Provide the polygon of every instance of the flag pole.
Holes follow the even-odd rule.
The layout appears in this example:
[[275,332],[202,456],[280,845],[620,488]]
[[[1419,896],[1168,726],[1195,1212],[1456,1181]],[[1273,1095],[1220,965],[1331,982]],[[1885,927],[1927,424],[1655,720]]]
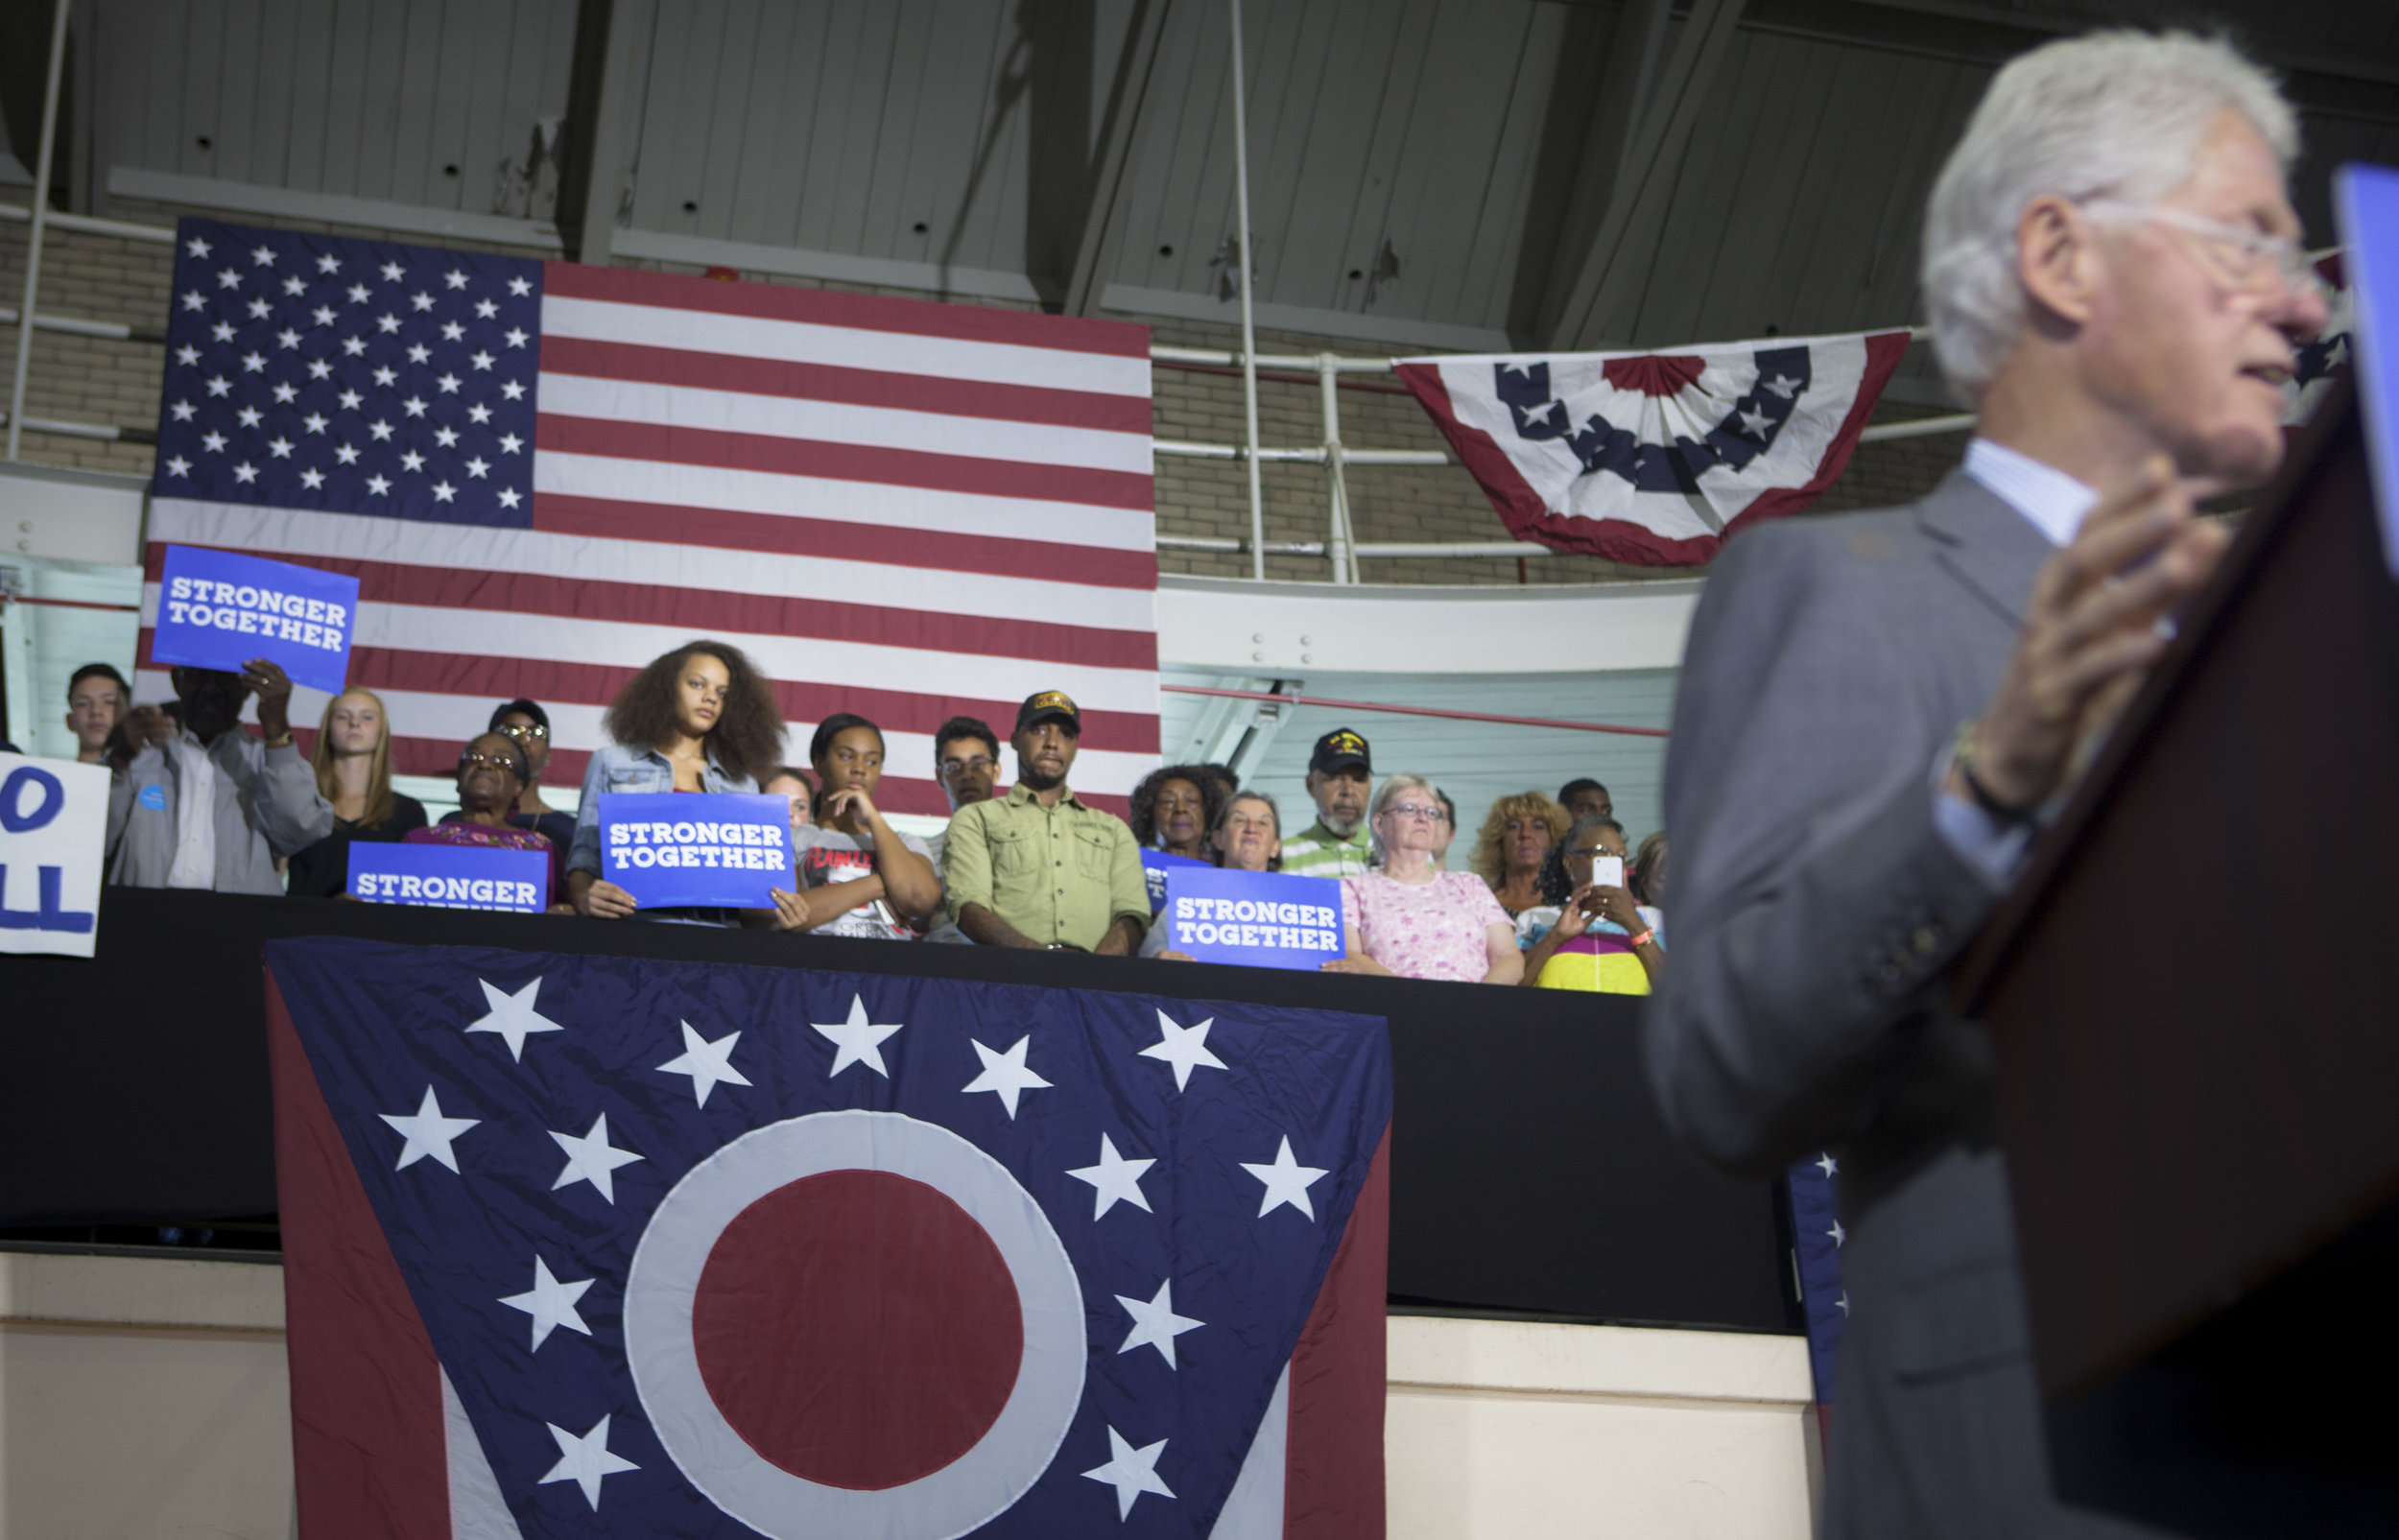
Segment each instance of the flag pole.
[[1263,505],[1259,453],[1259,422],[1252,286],[1254,267],[1251,255],[1241,0],[1229,0],[1231,34],[1236,166],[1237,226],[1236,279],[1240,300],[1246,426],[1246,451],[1253,580],[1266,578]]

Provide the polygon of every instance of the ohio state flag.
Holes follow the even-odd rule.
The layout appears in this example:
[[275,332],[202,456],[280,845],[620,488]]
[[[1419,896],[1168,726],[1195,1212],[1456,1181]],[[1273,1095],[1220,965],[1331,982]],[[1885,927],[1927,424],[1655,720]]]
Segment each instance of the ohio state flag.
[[1713,344],[1672,353],[1585,353],[1541,357],[1461,355],[1402,360],[1395,370],[1433,417],[1512,533],[1522,539],[1639,565],[1695,565],[1710,560],[1727,531],[1743,521],[1784,515],[1804,508],[1839,476],[1887,381],[1909,346],[1909,332],[1902,331]]
[[944,1540],[959,1536],[1380,1537],[1389,1043],[1380,1020],[1327,1012],[933,979],[303,938],[266,947],[300,1533],[313,1537],[511,1540],[534,1536]]

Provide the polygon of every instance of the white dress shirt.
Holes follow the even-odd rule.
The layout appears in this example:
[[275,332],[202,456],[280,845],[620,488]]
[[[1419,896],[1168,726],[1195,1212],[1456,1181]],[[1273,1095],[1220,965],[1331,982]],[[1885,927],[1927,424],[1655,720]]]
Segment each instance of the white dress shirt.
[[218,777],[214,761],[189,729],[179,727],[165,747],[178,769],[175,853],[165,885],[169,888],[209,889],[215,886],[217,862],[215,820]]
[[[2063,547],[2075,537],[2084,517],[2100,499],[2100,493],[2067,474],[2019,452],[1979,437],[1969,440],[1962,467],[1965,474],[2023,516],[2053,547]],[[2028,822],[2002,823],[1973,800],[1945,790],[1952,749],[1945,744],[1935,760],[1935,825],[1945,841],[1998,889],[2007,886],[2029,848],[2033,827]]]

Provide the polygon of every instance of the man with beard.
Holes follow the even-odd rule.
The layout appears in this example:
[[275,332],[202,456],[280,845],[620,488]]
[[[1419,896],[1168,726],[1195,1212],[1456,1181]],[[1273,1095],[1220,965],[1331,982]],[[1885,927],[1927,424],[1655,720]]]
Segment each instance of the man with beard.
[[1307,830],[1282,842],[1282,870],[1288,874],[1331,878],[1365,873],[1370,864],[1371,842],[1366,820],[1371,773],[1369,746],[1362,736],[1344,726],[1322,735],[1314,746],[1305,784],[1318,808],[1318,817]]
[[1129,829],[1119,817],[1081,803],[1065,784],[1079,746],[1080,713],[1062,692],[1047,691],[1031,696],[1021,704],[1011,741],[1018,762],[1018,778],[1006,796],[964,804],[952,817],[943,854],[952,920],[968,938],[984,945],[1082,950],[1128,956],[1138,942],[1151,912],[1137,847]]
[[[278,664],[255,658],[240,673],[177,666],[171,675],[178,699],[172,709],[141,705],[128,717],[124,729],[137,752],[111,786],[107,829],[110,881],[119,885],[272,894],[282,891],[274,862],[329,835],[334,810],[319,790],[310,761],[296,748],[287,715],[293,685]],[[239,728],[243,705],[255,692],[263,738],[253,738]]]

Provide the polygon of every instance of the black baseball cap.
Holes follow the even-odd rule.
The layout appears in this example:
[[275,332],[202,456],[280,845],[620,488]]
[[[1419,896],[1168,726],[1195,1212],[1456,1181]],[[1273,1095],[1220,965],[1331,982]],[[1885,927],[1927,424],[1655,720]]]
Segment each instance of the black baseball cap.
[[1070,732],[1080,737],[1080,712],[1072,699],[1060,691],[1043,691],[1028,697],[1022,703],[1017,714],[1014,730],[1019,732],[1043,721],[1057,720],[1065,723]]
[[546,713],[540,705],[531,699],[519,698],[501,704],[492,711],[487,731],[498,731],[505,719],[511,714],[522,714],[532,718],[546,735],[550,729],[550,723]]
[[1369,746],[1366,740],[1352,729],[1344,726],[1326,733],[1315,743],[1308,769],[1313,772],[1334,773],[1354,767],[1372,774]]

